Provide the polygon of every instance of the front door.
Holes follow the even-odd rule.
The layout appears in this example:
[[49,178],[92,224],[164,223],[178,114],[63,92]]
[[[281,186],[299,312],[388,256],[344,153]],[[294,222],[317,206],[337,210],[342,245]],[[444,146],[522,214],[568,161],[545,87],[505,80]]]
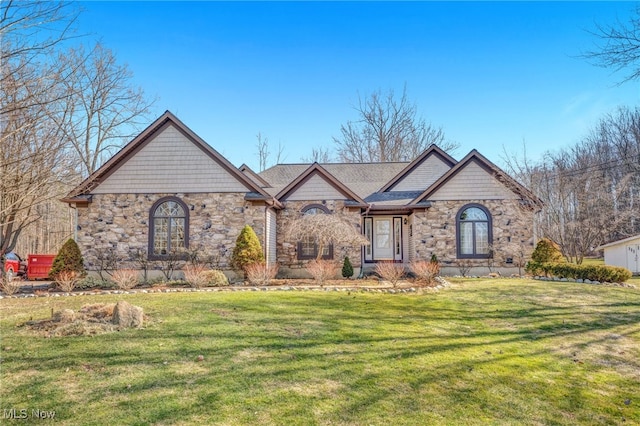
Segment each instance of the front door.
[[393,260],[393,243],[392,222],[391,218],[374,218],[374,231],[373,236],[374,260]]
[[364,233],[370,244],[364,248],[364,257],[366,262],[381,261],[393,261],[402,262],[403,258],[403,234],[402,225],[403,221],[402,217],[383,216],[375,217],[364,217]]

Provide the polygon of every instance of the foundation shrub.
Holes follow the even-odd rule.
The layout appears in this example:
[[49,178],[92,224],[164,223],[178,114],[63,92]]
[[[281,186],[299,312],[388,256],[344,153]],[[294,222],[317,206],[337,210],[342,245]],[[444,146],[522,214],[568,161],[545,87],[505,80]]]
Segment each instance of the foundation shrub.
[[95,276],[87,276],[79,280],[76,284],[75,289],[81,290],[102,289],[109,289],[116,288],[115,282],[107,281]]
[[391,282],[394,288],[395,288],[399,280],[403,277],[405,273],[405,269],[404,265],[390,261],[381,261],[376,264],[375,272],[384,280]]
[[279,270],[279,266],[275,263],[271,264],[267,264],[266,262],[257,262],[246,266],[246,270],[247,278],[250,283],[256,285],[269,285],[270,281],[275,278]]
[[75,271],[68,270],[64,270],[55,275],[54,281],[57,288],[64,292],[69,292],[73,291],[76,285],[79,280],[79,273]]
[[338,266],[334,261],[326,260],[311,260],[306,266],[307,270],[312,276],[318,285],[322,286],[328,280],[336,277],[337,273]]
[[112,272],[112,279],[118,289],[122,290],[126,290],[134,288],[139,282],[138,277],[138,272],[133,269],[118,269]]
[[201,273],[204,279],[206,286],[215,287],[229,286],[229,281],[225,275],[222,271],[213,269],[214,270],[206,270]]
[[527,263],[526,271],[535,276],[552,276],[560,278],[577,279],[604,282],[621,283],[630,279],[632,274],[629,270],[625,268],[603,265],[578,265],[566,263],[544,263],[531,261]]
[[436,261],[415,261],[410,264],[410,268],[411,272],[415,275],[417,279],[424,282],[428,285],[433,283],[435,278],[439,274],[440,270],[440,264]]
[[86,271],[84,267],[83,258],[76,242],[72,239],[68,239],[61,248],[54,259],[49,275],[52,280],[56,281],[58,275],[62,272],[75,272],[75,279],[83,278],[86,274]]
[[246,267],[251,264],[264,261],[264,256],[260,242],[252,227],[248,225],[245,225],[237,239],[232,254],[232,266],[237,269],[243,271],[246,279]]
[[352,277],[354,272],[352,264],[348,256],[345,256],[342,268],[341,273],[344,278],[350,278]]
[[204,274],[207,270],[204,265],[194,264],[187,264],[183,269],[184,277],[187,282],[194,288],[200,288],[206,286],[209,278]]
[[543,238],[537,243],[535,248],[531,256],[532,261],[542,263],[561,263],[565,261],[565,260],[559,247],[556,243],[551,240],[547,238]]

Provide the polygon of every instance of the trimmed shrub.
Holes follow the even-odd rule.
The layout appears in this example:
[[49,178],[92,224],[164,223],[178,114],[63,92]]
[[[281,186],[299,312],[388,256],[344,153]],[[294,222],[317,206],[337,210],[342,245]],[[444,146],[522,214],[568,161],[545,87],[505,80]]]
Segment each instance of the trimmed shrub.
[[265,261],[260,242],[253,229],[249,225],[245,225],[237,239],[232,254],[232,266],[237,269],[243,271],[245,279],[247,278],[246,267],[251,264]]
[[603,265],[578,265],[566,263],[543,263],[531,261],[527,263],[526,270],[529,273],[536,276],[552,276],[560,278],[577,279],[602,282],[621,283],[630,279],[632,275],[631,271],[625,268]]
[[207,286],[220,287],[229,285],[229,282],[226,276],[222,271],[218,270],[206,270],[201,273]]
[[114,282],[103,280],[98,277],[90,276],[86,276],[80,280],[76,284],[75,289],[81,290],[102,289],[109,289],[116,288],[116,284]]
[[250,283],[256,285],[269,285],[270,281],[276,277],[279,268],[277,264],[268,264],[265,262],[260,262],[251,264],[246,267],[247,278]]
[[349,278],[354,275],[353,274],[354,272],[353,267],[348,256],[345,256],[343,263],[342,269],[341,273],[344,278]]
[[547,238],[543,238],[537,243],[535,248],[531,256],[532,261],[542,263],[563,263],[565,259],[561,252],[559,247],[556,243],[551,240]]
[[83,263],[83,258],[77,244],[73,239],[69,239],[64,244],[59,251],[54,259],[51,269],[49,273],[49,278],[55,281],[57,276],[62,272],[76,272],[74,279],[79,279],[85,276],[86,272]]

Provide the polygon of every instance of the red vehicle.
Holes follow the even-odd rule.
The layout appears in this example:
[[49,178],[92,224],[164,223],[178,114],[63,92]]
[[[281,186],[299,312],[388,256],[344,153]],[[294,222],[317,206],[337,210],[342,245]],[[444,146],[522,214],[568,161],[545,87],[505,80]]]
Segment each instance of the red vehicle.
[[5,270],[6,274],[10,277],[17,276],[25,276],[27,269],[27,261],[23,260],[20,256],[13,252],[9,252],[4,256],[5,266]]

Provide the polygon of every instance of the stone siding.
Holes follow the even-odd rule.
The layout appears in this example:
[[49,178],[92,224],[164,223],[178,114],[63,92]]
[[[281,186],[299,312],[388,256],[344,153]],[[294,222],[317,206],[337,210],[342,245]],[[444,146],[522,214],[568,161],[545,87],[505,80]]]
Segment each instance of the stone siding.
[[[182,200],[189,209],[189,250],[196,250],[204,256],[210,256],[214,263],[214,267],[225,269],[229,267],[230,258],[237,238],[245,224],[252,226],[264,248],[264,234],[265,206],[261,203],[252,203],[244,200],[244,193],[189,193],[185,194],[95,194],[88,208],[78,208],[78,242],[88,270],[95,271],[99,269],[101,260],[110,254],[115,254],[121,267],[140,268],[135,260],[137,252],[147,254],[149,242],[149,212],[155,201],[166,196],[174,196]],[[161,262],[151,262],[150,270],[161,270]]]
[[[429,260],[434,253],[445,267],[450,266],[456,268],[458,264],[456,242],[456,216],[459,210],[466,204],[473,203],[481,204],[488,209],[492,217],[492,226],[494,255],[492,268],[517,268],[517,262],[529,258],[534,246],[533,220],[534,212],[521,206],[519,200],[467,200],[463,201],[434,201],[429,209],[415,212],[412,218],[413,234],[416,259]],[[488,259],[464,259],[475,267],[488,267]],[[507,258],[513,259],[513,264],[506,263]]]
[[[309,276],[304,269],[309,260],[299,260],[297,257],[297,241],[287,241],[285,237],[286,230],[289,223],[299,217],[303,208],[312,204],[317,204],[322,205],[326,208],[333,214],[337,215],[347,222],[353,225],[355,229],[361,232],[361,226],[360,209],[345,207],[344,201],[340,200],[319,200],[315,201],[285,201],[283,210],[277,211],[277,261],[280,266],[279,276],[284,277],[307,277]],[[339,263],[341,268],[344,257],[348,255],[354,269],[360,268],[361,260],[361,247],[333,247],[333,260]]]

